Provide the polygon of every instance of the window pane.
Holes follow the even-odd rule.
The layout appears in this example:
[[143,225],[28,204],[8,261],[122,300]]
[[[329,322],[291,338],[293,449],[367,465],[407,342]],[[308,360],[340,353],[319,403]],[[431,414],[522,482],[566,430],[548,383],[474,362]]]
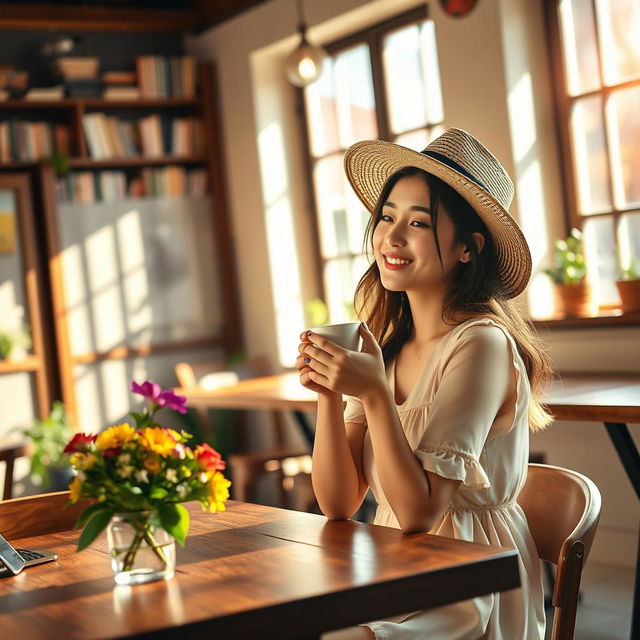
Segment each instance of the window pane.
[[598,88],[601,84],[600,77],[596,33],[592,2],[588,0],[562,0],[559,7],[559,18],[561,35],[565,64],[565,71],[569,95],[575,95]]
[[437,55],[433,22],[429,21],[421,25],[412,25],[393,32],[385,37],[383,43],[383,64],[387,93],[387,98],[391,130],[398,133],[418,128],[429,122],[440,122],[443,118]]
[[357,141],[365,139],[376,139],[378,135],[376,120],[374,95],[369,50],[367,45],[361,45],[342,52],[336,56],[334,64],[334,94],[337,98],[338,136],[340,145],[345,148]]
[[635,261],[636,270],[640,270],[640,212],[621,216],[618,231],[618,237],[620,256],[621,268],[629,268],[632,261]]
[[598,0],[597,5],[600,30],[604,76],[606,84],[613,84],[640,77],[640,2],[636,0]]
[[317,162],[314,169],[314,182],[320,230],[321,254],[325,257],[331,257],[349,252],[348,235],[346,217],[346,209],[342,176],[342,158],[340,154],[335,154]]
[[332,260],[326,263],[324,276],[330,322],[335,323],[354,321],[353,301],[356,285],[368,267],[368,262],[361,256],[353,258],[345,258]]
[[640,87],[636,86],[613,92],[607,106],[607,116],[613,180],[616,206],[620,208],[627,208],[640,203]]
[[324,62],[322,72],[318,80],[307,87],[304,91],[306,109],[310,140],[311,154],[316,157],[325,155],[330,152],[338,150],[338,133],[335,94],[333,80],[334,61],[328,57]]
[[604,131],[602,119],[602,97],[597,95],[578,100],[574,103],[571,118],[571,125],[573,137],[573,149],[576,172],[576,180],[578,188],[578,205],[581,213],[588,214],[609,209],[611,205],[609,193],[609,180]]
[[422,151],[432,140],[440,135],[444,132],[444,127],[437,125],[428,130],[429,129],[423,129],[407,133],[396,137],[395,142],[408,148],[418,151]]
[[584,244],[588,275],[594,289],[594,295],[599,304],[616,302],[619,298],[615,282],[618,273],[616,261],[615,236],[613,219],[610,215],[586,220],[584,227]]

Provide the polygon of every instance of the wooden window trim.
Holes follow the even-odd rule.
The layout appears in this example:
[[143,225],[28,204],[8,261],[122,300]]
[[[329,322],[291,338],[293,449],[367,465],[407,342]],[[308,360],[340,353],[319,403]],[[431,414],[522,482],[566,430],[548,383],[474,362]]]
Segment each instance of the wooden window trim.
[[[377,127],[379,139],[389,140],[393,137],[390,131],[382,59],[380,52],[382,39],[390,31],[429,19],[429,8],[426,4],[383,21],[342,38],[323,45],[324,50],[331,56],[358,44],[367,44],[371,53],[372,74]],[[315,272],[314,281],[315,289],[323,300],[328,300],[324,279],[324,268],[329,261],[341,258],[355,257],[350,254],[339,255],[326,258],[322,255],[320,244],[321,236],[313,182],[313,172],[314,162],[311,155],[310,134],[304,100],[304,89],[296,89],[296,110],[299,118],[305,174],[305,188],[308,195],[307,210],[312,219],[311,224]],[[341,148],[333,152],[343,153],[347,150]]]

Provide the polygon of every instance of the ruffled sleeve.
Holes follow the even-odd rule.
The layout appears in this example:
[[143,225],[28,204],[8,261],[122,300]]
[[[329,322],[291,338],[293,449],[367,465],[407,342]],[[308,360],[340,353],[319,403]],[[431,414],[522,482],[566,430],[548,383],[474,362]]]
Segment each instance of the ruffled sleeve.
[[346,406],[343,415],[345,424],[349,422],[364,424],[366,421],[365,411],[361,401],[357,397],[347,396]]
[[433,472],[443,477],[462,481],[462,488],[469,489],[487,488],[491,486],[486,472],[481,463],[483,449],[493,423],[509,392],[512,370],[512,360],[509,341],[500,327],[487,325],[472,325],[459,334],[451,350],[441,364],[440,379],[425,417],[426,423],[423,433],[414,452],[425,470]]
[[447,450],[437,447],[425,446],[414,453],[426,471],[430,471],[442,477],[462,481],[463,487],[474,490],[487,488],[491,486],[486,473],[477,459],[466,453],[453,450]]

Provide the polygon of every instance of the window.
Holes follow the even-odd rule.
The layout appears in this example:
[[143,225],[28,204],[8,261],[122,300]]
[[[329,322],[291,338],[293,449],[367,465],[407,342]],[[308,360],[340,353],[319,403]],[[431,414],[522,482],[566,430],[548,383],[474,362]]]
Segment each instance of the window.
[[427,17],[425,6],[324,47],[329,54],[319,80],[304,90],[305,124],[308,142],[310,184],[314,197],[319,252],[318,261],[322,274],[322,293],[329,310],[330,322],[351,320],[353,295],[357,282],[370,264],[362,254],[362,242],[369,215],[351,189],[343,172],[342,160],[345,150],[354,142],[366,139],[391,140],[420,151],[443,130],[443,112],[434,25]]
[[618,299],[614,281],[619,278],[619,267],[627,268],[633,259],[640,266],[640,5],[637,0],[547,0],[546,5],[551,42],[562,146],[569,225],[583,228],[588,273],[602,307],[615,306]]

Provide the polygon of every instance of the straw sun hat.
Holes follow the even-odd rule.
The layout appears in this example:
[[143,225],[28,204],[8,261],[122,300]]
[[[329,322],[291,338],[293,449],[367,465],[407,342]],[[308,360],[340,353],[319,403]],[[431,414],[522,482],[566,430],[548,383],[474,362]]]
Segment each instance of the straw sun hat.
[[430,143],[421,153],[393,143],[377,140],[354,143],[346,152],[344,158],[345,172],[356,194],[369,211],[373,212],[383,188],[389,177],[399,169],[410,166],[418,167],[442,180],[460,194],[473,208],[484,223],[492,237],[496,249],[499,273],[505,288],[506,298],[513,298],[523,291],[530,278],[532,266],[530,251],[523,233],[508,212],[514,193],[513,184],[506,171],[492,153],[470,134],[462,129],[451,128]]

